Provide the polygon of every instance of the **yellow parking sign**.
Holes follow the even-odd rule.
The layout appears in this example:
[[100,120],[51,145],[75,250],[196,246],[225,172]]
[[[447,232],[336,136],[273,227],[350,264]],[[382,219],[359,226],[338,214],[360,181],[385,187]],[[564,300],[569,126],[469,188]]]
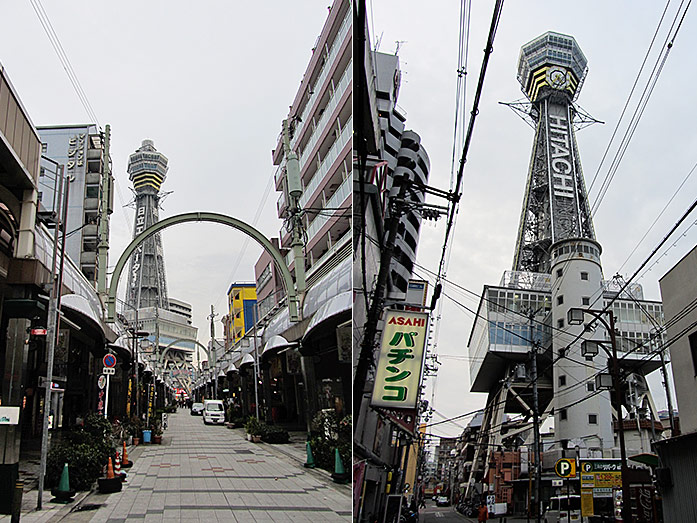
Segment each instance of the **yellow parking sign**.
[[563,478],[575,477],[576,473],[576,463],[575,459],[571,458],[560,458],[556,463],[554,468],[557,475]]

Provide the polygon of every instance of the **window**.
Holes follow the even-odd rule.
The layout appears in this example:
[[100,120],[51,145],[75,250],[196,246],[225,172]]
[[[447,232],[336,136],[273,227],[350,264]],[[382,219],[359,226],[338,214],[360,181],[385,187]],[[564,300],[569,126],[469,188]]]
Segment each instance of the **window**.
[[561,295],[557,297],[557,305],[562,305],[564,301],[563,295]]
[[556,273],[557,277],[562,277],[563,273],[563,270],[561,269],[557,269]]
[[559,413],[560,417],[560,420],[565,421],[563,420],[567,420],[567,409],[563,408],[564,409],[560,409]]
[[592,425],[597,425],[598,423],[596,414],[588,414],[588,423]]
[[588,272],[581,272],[580,275],[580,279],[583,280],[588,281],[589,279],[589,277]]
[[590,298],[588,297],[582,297],[582,305],[590,305]]
[[557,323],[558,323],[558,328],[560,329],[564,328],[564,321],[563,319],[559,319]]
[[695,376],[697,376],[697,331],[689,336],[689,342]]
[[564,375],[560,375],[558,379],[559,383],[559,386],[562,387],[566,385],[566,376]]
[[588,382],[587,385],[587,391],[590,392],[594,392],[595,389],[594,384],[593,382]]

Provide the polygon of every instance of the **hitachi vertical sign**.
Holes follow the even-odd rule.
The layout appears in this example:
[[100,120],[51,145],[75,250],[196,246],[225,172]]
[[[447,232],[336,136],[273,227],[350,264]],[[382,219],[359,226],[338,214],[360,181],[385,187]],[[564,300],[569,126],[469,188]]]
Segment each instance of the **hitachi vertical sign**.
[[384,320],[384,327],[381,341],[371,405],[376,407],[393,408],[416,408],[417,398],[421,375],[423,355],[427,334],[428,314],[419,312],[387,310]]

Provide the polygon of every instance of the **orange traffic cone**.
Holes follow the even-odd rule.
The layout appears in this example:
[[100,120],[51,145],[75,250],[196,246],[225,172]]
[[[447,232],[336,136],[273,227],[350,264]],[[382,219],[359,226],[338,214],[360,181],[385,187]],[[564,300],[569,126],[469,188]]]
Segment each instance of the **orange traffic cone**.
[[114,474],[118,476],[119,474],[120,476],[121,468],[121,462],[119,452],[116,452],[115,459]]
[[111,457],[109,457],[108,460],[107,471],[106,478],[109,479],[113,479],[115,476]]
[[131,467],[133,463],[129,461],[125,441],[123,443],[123,452],[122,467],[125,468]]

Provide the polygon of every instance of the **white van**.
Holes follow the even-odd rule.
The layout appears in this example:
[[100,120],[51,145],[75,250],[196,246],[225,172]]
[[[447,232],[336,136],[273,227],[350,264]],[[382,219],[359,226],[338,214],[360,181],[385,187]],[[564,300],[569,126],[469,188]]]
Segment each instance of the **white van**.
[[587,521],[587,517],[582,519],[581,512],[581,501],[579,495],[570,495],[568,496],[562,496],[552,497],[546,510],[544,516],[545,523],[581,523]]
[[220,400],[205,400],[203,410],[202,412],[204,424],[214,423],[217,424],[223,424],[225,420],[224,403]]

